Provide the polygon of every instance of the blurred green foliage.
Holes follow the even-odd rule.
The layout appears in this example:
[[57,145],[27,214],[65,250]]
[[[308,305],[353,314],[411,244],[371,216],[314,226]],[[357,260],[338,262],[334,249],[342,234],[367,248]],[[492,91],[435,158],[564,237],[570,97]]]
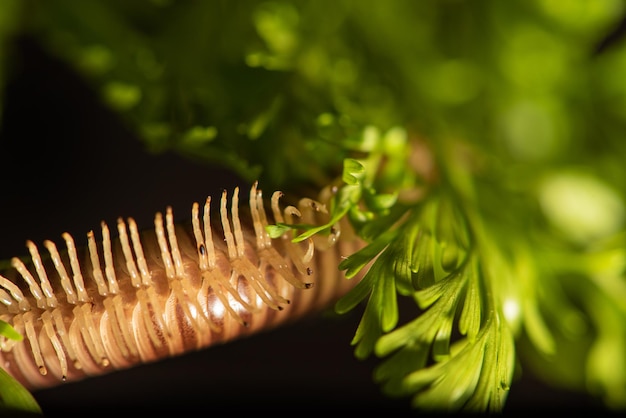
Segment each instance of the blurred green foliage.
[[[384,130],[397,125],[406,126],[419,135],[435,140],[439,136],[454,136],[473,144],[508,171],[511,164],[523,171],[517,174],[532,177],[538,168],[560,164],[594,164],[602,157],[605,177],[623,182],[613,167],[623,122],[624,83],[619,69],[625,64],[621,44],[596,55],[596,46],[621,19],[623,1],[460,1],[456,0],[375,2],[371,1],[240,1],[234,5],[224,1],[52,1],[26,2],[25,26],[55,53],[71,62],[94,86],[111,107],[121,112],[154,151],[172,148],[196,158],[232,166],[250,180],[260,177],[272,186],[306,182],[326,183],[343,158],[334,141],[356,133],[367,124]],[[189,135],[207,128],[216,135]],[[282,164],[267,164],[269,158]]]
[[[470,223],[481,255],[467,257],[459,277],[444,281],[425,308],[449,289],[474,288],[477,275],[501,279],[498,292],[503,298],[492,308],[506,318],[517,340],[517,353],[540,377],[571,389],[588,390],[616,408],[626,407],[626,309],[624,207],[626,141],[626,41],[605,42],[623,21],[626,12],[624,0],[413,0],[191,1],[53,0],[0,3],[0,35],[5,40],[16,31],[34,37],[55,55],[64,58],[134,130],[151,152],[175,151],[194,159],[224,166],[251,182],[258,179],[267,189],[318,190],[343,174],[345,158],[367,154],[383,142],[379,157],[392,161],[382,178],[374,174],[359,193],[376,189],[379,204],[405,187],[438,182],[454,197],[436,204],[433,217],[416,219],[421,225],[439,217],[433,231],[451,219]],[[431,151],[408,163],[403,144],[393,151],[395,143],[418,142]],[[361,185],[357,165],[347,171],[349,181]],[[433,376],[414,375],[412,384],[421,388]],[[3,42],[0,75],[6,74],[7,50]],[[453,236],[459,250],[467,251],[466,239]],[[469,313],[464,326],[474,339],[472,320]],[[454,204],[464,208],[465,215],[452,214]],[[375,225],[368,230],[372,242],[376,243]],[[395,345],[383,338],[382,352]],[[373,294],[389,295],[371,283]],[[426,251],[439,252],[442,239]]]

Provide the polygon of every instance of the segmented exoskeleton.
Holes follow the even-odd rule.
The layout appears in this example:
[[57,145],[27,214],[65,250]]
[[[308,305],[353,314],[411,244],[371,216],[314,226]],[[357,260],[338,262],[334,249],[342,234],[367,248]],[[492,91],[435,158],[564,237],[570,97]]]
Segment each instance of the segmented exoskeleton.
[[[343,280],[337,266],[342,256],[348,255],[361,245],[358,240],[336,239],[293,243],[291,231],[276,239],[270,238],[265,228],[269,223],[261,192],[255,183],[250,190],[248,216],[239,215],[239,188],[233,191],[229,215],[227,191],[222,193],[217,220],[208,197],[203,207],[196,203],[192,205],[191,222],[183,224],[174,223],[173,209],[155,215],[153,230],[140,231],[133,219],[117,219],[117,237],[113,239],[109,226],[102,222],[100,239],[93,231],[87,233],[87,248],[77,248],[73,237],[66,233],[62,235],[66,248],[60,252],[52,241],[43,242],[48,253],[41,252],[34,242],[26,241],[30,256],[26,261],[16,257],[11,260],[12,268],[0,274],[0,317],[24,336],[23,341],[1,340],[0,365],[31,390],[51,386],[64,381],[73,381],[199,349],[272,327],[326,307],[353,286],[354,280]],[[269,208],[276,223],[292,223],[294,217],[305,223],[320,222],[319,216],[324,214],[324,204],[310,199],[302,199],[297,206],[280,207],[281,192],[274,192]]]

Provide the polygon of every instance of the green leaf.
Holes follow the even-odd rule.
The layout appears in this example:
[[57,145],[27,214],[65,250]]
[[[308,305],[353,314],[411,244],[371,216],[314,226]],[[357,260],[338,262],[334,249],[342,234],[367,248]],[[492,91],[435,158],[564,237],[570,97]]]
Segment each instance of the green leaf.
[[467,276],[468,286],[462,311],[459,320],[459,332],[463,335],[467,335],[469,342],[474,342],[480,328],[482,307],[481,309],[481,296],[475,264],[474,262],[464,271]]
[[358,284],[345,295],[336,302],[335,307],[335,311],[339,314],[344,314],[352,310],[370,294],[375,283],[378,267],[375,262]]
[[0,320],[0,335],[15,341],[21,341],[24,337],[14,329],[11,325],[6,322],[2,320]]
[[411,268],[411,261],[404,246],[404,240],[395,240],[392,246],[391,246],[384,252],[389,253],[387,256],[390,260],[391,269],[395,277],[396,291],[403,296],[411,296],[415,290],[411,284],[412,280],[413,272]]
[[[413,406],[422,410],[484,412],[489,408],[495,411],[501,410],[505,398],[512,378],[512,369],[514,362],[514,343],[511,335],[503,320],[494,314],[481,330],[474,343],[465,338],[455,342],[450,349],[450,354],[425,367],[423,363],[424,350],[415,351],[415,345],[408,344],[401,350],[408,350],[401,357],[391,358],[390,363],[380,367],[377,377],[390,378],[390,385],[386,388],[396,391],[396,394],[413,394]],[[422,360],[422,364],[414,363],[416,367],[401,379],[393,373],[403,374],[403,371],[398,359],[406,360],[411,351]]]
[[475,346],[484,353],[480,378],[473,395],[464,407],[465,410],[486,412],[484,411],[500,412],[504,405],[511,383],[515,361],[515,343],[511,332],[505,321],[499,315],[493,314],[479,333]]
[[0,415],[7,413],[26,413],[43,414],[39,405],[30,392],[3,369],[0,367]]
[[316,234],[322,233],[328,231],[338,223],[360,199],[360,186],[349,186],[349,185],[340,188],[332,202],[330,211],[331,217],[327,223],[317,226],[305,226],[307,225],[298,226],[299,229],[305,229],[305,231],[292,240],[295,242],[300,242],[309,238]]
[[355,159],[348,158],[344,160],[343,167],[343,172],[342,179],[346,184],[351,185],[356,185],[360,184],[362,178],[365,172],[365,168],[362,163]]
[[340,270],[346,270],[345,274],[347,278],[352,278],[379,254],[380,254],[398,232],[394,231],[387,231],[387,233],[380,236],[373,242],[354,253],[350,255],[345,259],[340,262],[339,267]]
[[391,396],[408,396],[413,394],[406,390],[407,389],[403,381],[407,371],[420,369],[426,366],[430,350],[430,345],[421,342],[414,344],[407,344],[386,358],[384,362],[380,363],[374,370],[374,378],[376,382],[381,383],[385,393]]
[[415,273],[413,283],[414,288],[419,289],[426,289],[435,283],[435,273],[433,265],[433,243],[434,239],[425,230],[421,229],[419,232],[417,240],[417,245],[414,246],[414,250],[412,256],[412,269]]
[[[371,216],[361,225],[357,225],[359,235],[366,241],[371,241],[376,239],[379,235],[384,234],[393,229],[401,229],[395,225],[401,223],[405,233],[410,234],[410,232],[406,230],[406,225],[413,223],[419,225],[419,224],[410,220],[401,222],[401,218],[407,214],[407,212],[412,212],[414,208],[397,202],[395,205],[383,214],[376,216]],[[410,241],[413,237],[409,235],[406,241]]]
[[380,357],[384,357],[401,348],[406,345],[414,345],[420,343],[426,343],[429,347],[437,331],[441,310],[439,309],[430,309],[423,313],[415,319],[404,325],[386,334],[377,341],[376,348],[376,355]]
[[378,305],[375,303],[368,303],[366,306],[361,320],[353,338],[351,344],[356,346],[354,353],[356,358],[361,359],[365,359],[370,356],[374,349],[376,342],[381,335],[380,315],[377,309]]
[[134,107],[140,102],[142,95],[142,91],[139,86],[129,83],[118,81],[111,81],[104,86],[103,91],[104,98],[110,106],[118,110],[126,111]]
[[547,327],[539,311],[534,299],[526,298],[523,304],[524,324],[530,339],[542,352],[549,355],[554,354],[556,348],[554,339],[551,332]]
[[246,127],[247,136],[252,140],[256,140],[263,134],[279,112],[283,102],[282,96],[279,96],[274,99],[269,107],[258,114]]
[[452,312],[442,316],[439,322],[439,327],[433,341],[432,351],[433,359],[437,361],[448,358],[450,354],[450,340],[454,317],[454,312]]
[[365,358],[373,352],[376,342],[382,334],[394,328],[398,321],[398,312],[394,278],[393,273],[385,269],[388,264],[378,258],[362,279],[349,293],[339,300],[335,306],[335,311],[341,314],[352,309],[369,295],[369,298],[359,325],[351,342],[356,345],[355,354],[358,358]]
[[205,144],[214,140],[218,133],[217,128],[213,126],[193,126],[184,134],[182,139],[183,145],[194,146],[201,146]]
[[378,279],[379,286],[376,287],[375,291],[380,293],[381,328],[383,332],[388,332],[394,328],[397,325],[399,316],[398,311],[397,299],[395,281],[395,276],[392,271],[389,271]]
[[416,393],[413,401],[413,405],[426,410],[454,411],[463,409],[464,405],[474,393],[479,380],[482,367],[483,355],[480,345],[467,345],[465,341],[460,341],[457,345],[458,354],[453,355],[451,359],[417,371],[407,376],[405,383],[411,392]]
[[363,194],[365,205],[371,210],[375,212],[382,212],[390,209],[397,201],[398,197],[397,193],[384,194],[380,194],[376,193],[373,189],[367,189],[367,192]]
[[266,231],[270,237],[271,238],[273,239],[278,238],[282,236],[288,231],[292,229],[293,229],[292,226],[285,224],[277,224],[273,225],[268,225],[265,227]]
[[[464,275],[462,271],[457,271],[452,273],[444,279],[422,290],[417,291],[414,293],[414,297],[420,308],[425,309],[437,302],[445,304],[450,303],[451,300],[456,300],[462,298],[460,291],[466,283],[467,279]],[[445,299],[444,301],[440,302],[441,297]]]

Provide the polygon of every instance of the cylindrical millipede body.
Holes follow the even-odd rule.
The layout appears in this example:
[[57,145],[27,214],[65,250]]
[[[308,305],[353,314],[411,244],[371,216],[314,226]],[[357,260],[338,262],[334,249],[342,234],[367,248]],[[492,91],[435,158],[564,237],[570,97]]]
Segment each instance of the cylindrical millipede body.
[[175,223],[172,209],[156,214],[153,229],[139,231],[132,218],[121,220],[112,229],[103,222],[98,233],[88,232],[86,246],[78,248],[70,234],[63,234],[64,247],[58,247],[51,241],[45,241],[42,249],[33,242],[27,241],[29,258],[11,260],[12,268],[0,273],[0,318],[13,326],[24,337],[20,342],[0,337],[0,365],[29,389],[39,389],[189,352],[271,328],[327,307],[354,286],[356,279],[346,280],[338,268],[341,258],[352,253],[363,244],[357,239],[292,241],[292,230],[278,238],[270,238],[265,228],[269,223],[267,213],[271,213],[275,223],[316,222],[316,217],[323,214],[324,204],[305,198],[296,206],[279,206],[279,191],[272,196],[271,205],[266,205],[255,183],[250,190],[249,204],[240,215],[238,189],[234,190],[230,203],[225,190],[221,197],[219,211],[212,210],[210,197],[203,205],[193,203],[190,223]]

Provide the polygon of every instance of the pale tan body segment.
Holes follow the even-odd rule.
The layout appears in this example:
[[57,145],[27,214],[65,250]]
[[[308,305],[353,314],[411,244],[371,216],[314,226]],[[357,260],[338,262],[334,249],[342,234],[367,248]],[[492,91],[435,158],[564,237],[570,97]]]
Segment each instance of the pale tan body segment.
[[[279,325],[328,306],[352,287],[356,280],[345,280],[337,267],[342,257],[350,254],[362,245],[360,241],[338,240],[332,245],[317,246],[312,240],[302,243],[292,243],[290,234],[272,240],[264,229],[268,224],[261,194],[255,183],[250,191],[249,220],[239,216],[238,188],[233,194],[229,217],[226,192],[222,194],[218,222],[211,220],[210,197],[202,208],[196,202],[192,208],[191,225],[175,225],[171,208],[164,215],[156,213],[154,230],[139,231],[133,219],[117,221],[117,239],[112,239],[108,226],[102,222],[100,240],[90,231],[86,249],[77,249],[70,234],[63,234],[66,250],[60,252],[51,241],[44,241],[48,254],[43,258],[34,242],[27,242],[31,260],[26,264],[16,257],[12,261],[13,268],[0,274],[0,317],[25,337],[20,343],[3,338],[0,342],[0,365],[29,389],[53,386],[63,381],[73,381],[207,347]],[[271,209],[275,222],[290,222],[294,215],[313,222],[312,216],[324,206],[310,200],[302,200],[299,209],[289,205],[281,211],[278,201],[281,195],[278,191],[272,197]]]

